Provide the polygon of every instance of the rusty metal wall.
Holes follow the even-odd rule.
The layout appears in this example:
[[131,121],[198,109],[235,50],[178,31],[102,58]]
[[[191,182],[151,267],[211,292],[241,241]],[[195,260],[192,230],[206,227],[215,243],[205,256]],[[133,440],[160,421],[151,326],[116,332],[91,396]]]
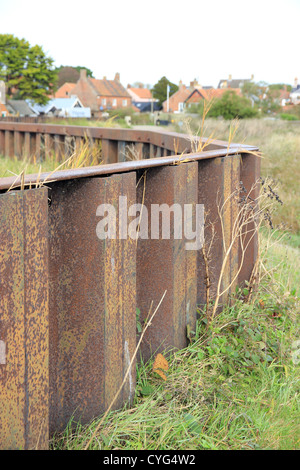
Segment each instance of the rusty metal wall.
[[145,321],[150,309],[152,302],[157,305],[165,291],[167,291],[161,308],[157,313],[150,327],[146,333],[141,346],[142,354],[146,360],[155,353],[174,348],[181,349],[187,345],[187,324],[194,330],[196,321],[197,279],[196,273],[197,259],[197,251],[186,250],[185,244],[187,240],[183,237],[182,239],[174,239],[174,213],[170,215],[171,225],[170,239],[162,239],[162,224],[160,224],[158,239],[151,238],[151,227],[152,223],[151,208],[153,204],[166,204],[170,207],[177,203],[183,210],[184,204],[192,204],[194,217],[197,198],[197,162],[154,169],[146,172],[146,179],[139,184],[138,191],[138,203],[143,202],[148,213],[148,239],[140,238],[137,245],[137,306],[141,312],[141,322]]
[[[135,348],[136,340],[136,290],[135,243],[132,239],[123,240],[115,239],[99,240],[96,234],[96,229],[99,219],[96,215],[97,207],[101,204],[113,204],[117,207],[119,196],[127,196],[129,205],[135,203],[135,172],[123,175],[114,175],[107,178],[86,179],[51,185],[51,205],[49,209],[49,272],[50,292],[49,323],[51,343],[50,348],[50,427],[51,431],[64,429],[73,413],[75,418],[86,422],[100,414],[108,407],[120,385]],[[135,381],[135,366],[117,402],[116,407],[133,398]]]
[[49,370],[48,366],[49,356],[48,265],[48,219],[47,188],[32,191],[12,192],[0,196],[0,334],[1,348],[0,371],[0,449],[16,449],[47,448],[49,435],[48,409],[49,385]]
[[[61,172],[43,188],[4,192],[10,187],[11,179],[0,179],[0,302],[0,448],[47,448],[49,436],[65,428],[71,418],[87,423],[107,409],[121,385],[137,344],[136,307],[141,311],[139,321],[145,321],[151,305],[155,308],[166,290],[166,296],[142,342],[141,353],[144,360],[159,351],[182,348],[187,345],[187,328],[195,329],[197,306],[204,306],[206,301],[206,268],[202,250],[186,250],[187,239],[174,239],[176,220],[171,217],[170,239],[161,239],[161,229],[157,239],[149,237],[152,223],[151,204],[191,205],[194,218],[197,204],[205,204],[205,247],[211,243],[213,223],[215,232],[209,262],[211,299],[216,294],[217,282],[239,208],[238,188],[241,180],[248,192],[259,175],[259,158],[248,152],[246,146],[242,150],[218,148],[200,155],[190,154],[183,158],[168,156],[166,151],[174,136],[161,134],[149,137],[145,134],[107,131],[100,135],[98,130],[97,138],[102,139],[102,149],[106,162],[116,162],[98,167]],[[143,203],[148,212],[148,238],[117,237],[113,239],[99,239],[96,231],[100,218],[96,211],[100,204],[111,204],[116,208],[116,233],[123,234],[129,220],[120,215],[120,196],[127,196],[127,206]],[[66,129],[50,128],[55,140],[49,137],[50,133],[38,135],[30,125],[21,124],[18,129],[4,128],[1,122],[0,143],[9,154],[16,154],[25,145],[29,151],[44,144],[44,151],[63,151]],[[221,300],[221,304],[227,301],[229,293],[250,277],[257,255],[257,238],[252,236],[246,256],[242,260],[240,242],[235,241],[225,266],[221,290],[233,283]],[[134,364],[114,408],[118,408],[133,400],[136,378]],[[126,142],[134,142],[137,150],[146,160],[118,163],[120,151],[124,152]],[[225,210],[219,214],[218,210],[226,201]],[[35,175],[24,181],[35,183]],[[242,268],[237,277],[238,268],[242,261]],[[181,146],[187,145],[182,136]],[[251,196],[258,195],[255,187]]]
[[238,267],[238,239],[233,242],[227,262],[223,262],[231,243],[232,228],[238,213],[238,197],[232,195],[239,189],[240,177],[240,155],[234,156],[217,158],[199,162],[198,181],[198,202],[204,204],[205,208],[205,230],[204,234],[205,240],[203,249],[198,251],[198,304],[203,307],[206,303],[207,279],[207,264],[208,268],[210,298],[212,302],[215,298],[221,270],[224,271],[220,288],[221,292],[232,283],[232,287],[222,296],[221,304],[227,301],[228,297],[234,290],[237,283],[234,279],[237,273]]

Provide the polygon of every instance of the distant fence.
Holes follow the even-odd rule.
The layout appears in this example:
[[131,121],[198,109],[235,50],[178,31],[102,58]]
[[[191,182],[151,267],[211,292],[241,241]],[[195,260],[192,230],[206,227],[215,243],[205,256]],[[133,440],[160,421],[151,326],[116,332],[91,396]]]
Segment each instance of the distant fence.
[[[256,193],[250,189],[259,176],[259,159],[254,153],[257,148],[218,141],[210,142],[203,152],[195,153],[189,136],[164,132],[0,122],[0,153],[9,156],[27,154],[43,158],[52,150],[62,161],[65,147],[76,146],[88,136],[92,145],[99,142],[103,164],[93,167],[58,171],[54,174],[28,175],[19,179],[12,177],[0,179],[0,423],[0,449],[47,448],[49,436],[65,427],[72,416],[86,423],[106,410],[120,386],[133,356],[137,342],[136,319],[143,324],[152,305],[154,310],[165,292],[165,296],[152,324],[147,330],[141,346],[141,354],[145,360],[158,352],[186,347],[187,343],[187,329],[195,330],[197,305],[204,306],[206,302],[206,268],[201,250],[186,250],[187,238],[175,239],[172,219],[170,239],[132,238],[99,239],[95,233],[98,222],[97,209],[101,204],[111,204],[117,209],[116,233],[123,233],[125,221],[120,209],[120,196],[126,196],[128,205],[139,203],[148,208],[153,204],[180,205],[190,204],[194,215],[196,204],[204,204],[206,216],[205,229],[215,223],[216,236],[210,258],[210,289],[213,297],[225,254],[221,230],[222,223],[228,241],[238,212],[238,198],[232,198],[220,221],[217,200],[221,206],[240,185],[254,198]],[[238,241],[234,243],[224,271],[222,287],[231,286],[222,298],[223,304],[237,286],[249,279],[257,256],[257,235],[249,238],[247,252],[242,254]],[[114,409],[133,400],[136,379],[134,362]],[[135,159],[129,158],[126,148],[134,149]]]
[[47,123],[64,120],[65,119],[76,122],[76,120],[83,119],[90,120],[88,121],[96,120],[98,120],[93,118],[93,119],[83,116],[79,117],[73,117],[53,116],[43,115],[39,115],[37,116],[4,116],[0,117],[0,121],[3,122],[29,123]]

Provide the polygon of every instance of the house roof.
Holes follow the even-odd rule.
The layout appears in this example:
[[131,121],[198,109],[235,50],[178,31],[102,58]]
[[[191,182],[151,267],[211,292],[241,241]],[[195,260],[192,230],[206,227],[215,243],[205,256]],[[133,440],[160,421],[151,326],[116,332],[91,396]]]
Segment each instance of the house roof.
[[54,98],[65,98],[69,95],[70,96],[72,92],[72,91],[76,84],[68,82],[66,82],[58,89],[54,95]]
[[184,100],[186,101],[190,100],[193,95],[198,94],[199,96],[199,98],[208,99],[208,95],[207,94],[208,90],[205,90],[199,87],[200,88],[195,88],[195,89],[191,91],[189,90],[190,92],[186,99]]
[[218,89],[214,89],[206,90],[206,92],[209,100],[210,99],[216,98],[220,98],[224,95],[223,94],[229,91],[233,92],[239,95],[241,95],[241,90],[240,88],[236,88],[230,89],[232,88],[226,88],[222,89],[216,88]]
[[75,96],[72,97],[68,98],[54,98],[48,101],[49,102],[45,105],[41,105],[33,103],[30,103],[30,106],[38,113],[48,113],[53,107],[57,109],[69,109],[73,107],[77,101],[83,106],[79,99]]
[[225,92],[231,91],[239,95],[241,95],[241,90],[239,89],[230,89],[226,88],[220,89],[216,89],[212,88],[208,89],[199,88],[195,88],[188,96],[185,101],[189,101],[194,94],[198,93],[200,98],[205,98],[203,99],[209,100],[222,97]]
[[249,82],[252,80],[250,79],[230,79],[232,80],[226,79],[222,79],[219,81],[218,88],[218,89],[222,87],[222,86],[226,81],[227,85],[227,88],[232,88],[237,89],[235,88],[240,88],[245,84],[243,83]]
[[300,85],[297,85],[297,87],[293,87],[291,91],[291,93],[299,92],[300,90]]
[[156,102],[146,101],[144,102],[133,102],[132,104],[137,111],[144,112],[150,112],[151,110],[156,111],[161,110],[162,107]]
[[138,88],[140,87],[135,88],[131,87],[129,87],[128,86],[127,91],[130,95],[132,91],[138,98],[143,99],[147,99],[151,100],[152,99],[152,95],[151,91],[147,88]]
[[7,109],[6,105],[0,102],[0,113],[2,114],[3,112],[8,113],[9,113],[8,109]]
[[[170,100],[176,98],[177,101],[178,99],[178,102],[184,102],[191,93],[190,89],[186,88],[187,87],[183,86],[173,94],[169,97]],[[166,99],[165,104],[167,101]]]
[[[280,92],[280,96],[278,97],[282,100],[283,99],[289,99],[290,97],[290,92],[285,89],[281,89]],[[300,88],[299,86],[299,90],[300,92]]]
[[91,82],[94,88],[100,96],[112,96],[116,97],[117,96],[130,98],[129,94],[123,86],[118,80],[97,79],[91,78],[89,76],[88,81]]
[[36,111],[31,108],[28,103],[24,100],[8,100],[7,103],[7,108],[11,114],[18,114],[21,116],[31,116],[36,115]]

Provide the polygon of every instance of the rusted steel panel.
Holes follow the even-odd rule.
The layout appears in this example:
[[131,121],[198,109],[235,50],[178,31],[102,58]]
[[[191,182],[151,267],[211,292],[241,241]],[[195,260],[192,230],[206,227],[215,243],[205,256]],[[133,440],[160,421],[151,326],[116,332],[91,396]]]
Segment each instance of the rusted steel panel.
[[[245,280],[249,280],[255,264],[258,254],[258,234],[256,230],[254,220],[246,226],[244,231],[245,235],[243,238],[243,246],[247,247],[243,256],[241,246],[239,248],[239,260],[241,268],[238,281],[239,285],[244,285]],[[260,187],[259,179],[260,173],[261,160],[258,155],[250,154],[243,154],[241,162],[241,181],[245,187],[245,191],[242,195],[248,197],[248,202],[252,203],[249,197],[253,200],[253,206],[256,206],[255,201],[259,195]]]
[[102,139],[102,160],[105,164],[114,163],[118,162],[118,143],[119,142],[106,139]]
[[170,207],[177,203],[183,212],[185,204],[192,204],[194,210],[197,199],[197,163],[188,163],[173,166],[148,170],[146,176],[146,183],[142,179],[138,187],[138,199],[139,203],[143,201],[148,214],[148,239],[139,238],[137,246],[137,306],[141,312],[141,320],[145,321],[153,300],[153,311],[166,289],[167,292],[162,304],[151,325],[146,332],[142,345],[143,358],[147,359],[155,352],[173,348],[181,348],[187,345],[187,324],[194,328],[196,317],[196,273],[197,251],[186,250],[184,235],[181,239],[174,239],[175,228],[172,214],[170,225],[170,239],[162,239],[161,228],[158,239],[153,239],[154,234],[150,227],[153,220],[151,212],[151,204],[166,204]]
[[121,162],[125,162],[126,160],[126,142],[124,141],[119,141],[118,144],[118,161]]
[[[96,228],[101,218],[95,214],[100,203],[113,204],[117,211],[120,196],[128,195],[128,204],[135,203],[135,173],[104,178],[87,179],[53,184],[51,188],[51,205],[49,210],[50,232],[50,418],[51,432],[65,428],[72,415],[86,422],[100,414],[109,406],[114,394],[122,383],[125,369],[134,352],[136,331],[135,288],[135,245],[133,240],[106,239],[102,240],[97,237]],[[115,404],[115,408],[125,401],[131,398],[135,381],[135,366],[133,366],[128,383]]]
[[24,157],[27,158],[31,156],[30,138],[30,134],[29,132],[25,132],[24,137]]
[[62,160],[64,152],[64,137],[58,134],[55,134],[54,139],[54,143],[55,159],[58,163],[59,162]]
[[136,160],[141,160],[143,157],[143,143],[135,143]]
[[35,161],[40,162],[42,158],[41,159],[42,153],[42,137],[40,133],[36,133],[38,134],[35,134],[35,146],[34,155]]
[[20,157],[22,156],[23,138],[25,137],[22,135],[24,134],[17,131],[15,132],[14,133],[14,155],[18,157]]
[[5,153],[5,133],[4,131],[0,129],[0,155],[4,155]]
[[0,196],[0,332],[2,351],[0,363],[0,448],[5,449],[46,449],[48,445],[48,403],[49,387],[48,364],[48,254],[47,189],[43,188],[24,192],[12,192]]
[[[210,302],[215,299],[220,276],[221,278],[219,293],[226,291],[221,300],[220,305],[228,299],[228,295],[233,292],[237,281],[236,277],[238,269],[238,240],[232,238],[232,230],[238,214],[238,193],[240,173],[239,166],[241,156],[237,155],[207,160],[199,162],[198,188],[199,192],[198,200],[199,204],[204,204],[205,222],[204,237],[205,239],[203,249],[199,250],[198,257],[198,304],[202,307],[206,304],[208,291]],[[232,248],[229,249],[232,241]]]
[[5,130],[5,155],[9,157],[15,156],[14,155],[14,136],[12,131]]
[[45,158],[48,159],[52,157],[54,152],[54,147],[53,136],[49,135],[50,134],[45,134],[44,138],[45,152]]

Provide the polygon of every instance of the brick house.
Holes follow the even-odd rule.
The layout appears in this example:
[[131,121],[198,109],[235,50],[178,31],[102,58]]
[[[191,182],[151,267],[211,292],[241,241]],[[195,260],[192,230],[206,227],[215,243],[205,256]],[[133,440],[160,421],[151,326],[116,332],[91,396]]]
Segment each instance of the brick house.
[[76,84],[74,83],[66,82],[56,91],[53,97],[56,98],[70,98],[73,93],[72,91]]
[[169,97],[169,104],[166,100],[163,104],[163,111],[166,112],[168,111],[168,104],[169,106],[169,112],[183,112],[185,108],[198,103],[204,100],[210,100],[219,98],[228,91],[231,91],[241,96],[241,88],[234,88],[230,89],[226,88],[221,88],[215,89],[211,87],[207,87],[203,88],[196,80],[190,82],[189,88],[180,82],[178,91]]
[[180,83],[178,91],[174,93],[174,94],[170,96],[168,102],[167,100],[163,102],[163,111],[166,112],[183,112],[184,108],[184,105],[185,101],[191,93],[191,90],[184,85],[185,84]]
[[107,80],[105,76],[103,79],[96,79],[88,77],[85,69],[80,69],[80,77],[72,90],[72,94],[78,97],[84,106],[91,108],[91,117],[99,117],[103,111],[114,109],[131,107],[132,103],[132,98],[120,82],[120,75],[116,73],[114,80]]
[[137,111],[142,112],[149,112],[159,110],[162,108],[158,103],[158,99],[154,99],[150,89],[146,88],[141,84],[137,87],[132,87],[129,83],[127,86],[127,91],[130,95],[132,99],[132,105]]
[[216,89],[212,88],[208,89],[195,88],[188,97],[185,102],[186,106],[187,105],[194,103],[198,103],[202,100],[205,99],[209,101],[215,99],[222,98],[223,94],[229,91],[233,92],[240,96],[242,95],[241,89],[237,88],[231,89],[222,88],[224,89]]

